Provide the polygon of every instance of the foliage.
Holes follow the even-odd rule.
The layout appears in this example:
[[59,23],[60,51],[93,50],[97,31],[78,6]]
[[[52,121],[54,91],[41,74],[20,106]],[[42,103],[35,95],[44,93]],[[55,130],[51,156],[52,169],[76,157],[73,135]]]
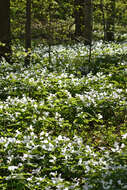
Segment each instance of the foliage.
[[[40,39],[43,43],[50,44],[52,41],[52,44],[56,44],[67,43],[76,39],[77,40],[74,34],[75,32],[75,27],[74,8],[75,10],[74,4],[74,0],[68,0],[70,1],[64,0],[54,0],[50,1],[44,0],[36,1],[38,0],[33,0],[32,3],[32,39],[36,42],[40,41]],[[20,39],[20,41],[23,41],[24,37],[25,29],[25,6],[26,1],[24,0],[21,1],[17,0],[11,0],[11,9],[10,13],[11,19],[11,25],[12,39],[17,40],[15,39]],[[124,0],[118,0],[116,1],[115,22],[115,39],[120,40],[121,42],[122,38],[121,34],[126,32],[126,19],[127,17],[126,4]],[[93,22],[94,20],[93,27],[93,40],[99,39],[103,39],[103,17],[100,6],[100,0],[95,0],[93,3]],[[104,9],[105,19],[109,16],[109,12],[111,12],[110,10],[106,10],[111,6],[107,6],[109,5],[111,1],[109,0],[105,0],[103,1],[104,5]]]
[[127,155],[126,151],[127,147],[127,131],[126,127],[127,115],[126,81],[127,77],[126,57],[127,51],[126,44],[105,44],[98,42],[92,46],[92,51],[91,62],[88,61],[89,53],[89,48],[81,44],[70,46],[51,46],[50,57],[48,47],[44,47],[40,45],[31,51],[31,65],[27,68],[23,67],[26,52],[20,45],[13,47],[13,64],[11,65],[3,59],[0,66],[0,186],[2,190],[7,189],[24,189],[28,190],[43,189],[59,189],[57,190],[68,189],[101,190],[108,189],[112,190],[119,189],[127,189],[126,177],[127,175],[127,162],[126,164]]

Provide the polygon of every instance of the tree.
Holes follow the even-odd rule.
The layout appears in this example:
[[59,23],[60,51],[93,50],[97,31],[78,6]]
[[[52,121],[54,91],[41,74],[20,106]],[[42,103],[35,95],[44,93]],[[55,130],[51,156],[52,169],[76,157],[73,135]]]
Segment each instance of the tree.
[[102,15],[102,21],[103,27],[104,37],[104,41],[106,38],[106,30],[105,17],[104,7],[104,3],[103,0],[100,0],[100,7]]
[[92,39],[92,0],[84,0],[84,34],[83,32],[84,36],[84,41],[85,45],[91,45]]
[[114,41],[115,23],[115,1],[117,0],[111,0],[107,3],[106,8],[106,14],[107,12],[106,16],[105,29],[104,35],[105,33],[104,39],[107,41]]
[[74,0],[74,11],[75,25],[75,35],[78,36],[82,36],[84,28],[83,29],[84,23],[84,9],[83,11],[84,4],[84,0]]
[[1,57],[5,57],[5,58],[8,62],[10,57],[9,55],[11,51],[10,46],[10,0],[0,0],[0,60],[1,58]]
[[25,66],[28,66],[30,63],[30,56],[31,42],[31,0],[27,0],[26,3],[26,17],[25,32],[25,47],[27,55],[25,59]]

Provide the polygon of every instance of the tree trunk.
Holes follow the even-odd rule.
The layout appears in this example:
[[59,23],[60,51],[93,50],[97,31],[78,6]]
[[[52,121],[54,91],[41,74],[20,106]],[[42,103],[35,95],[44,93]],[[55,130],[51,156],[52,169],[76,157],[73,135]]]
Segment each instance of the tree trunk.
[[10,54],[11,50],[10,45],[10,0],[0,0],[0,60],[2,57],[6,57],[5,58],[8,62],[10,59]]
[[75,35],[78,36],[82,36],[83,34],[84,19],[84,9],[83,11],[84,4],[84,0],[75,0],[74,3],[74,10],[75,24]]
[[84,31],[84,41],[85,45],[91,45],[92,39],[92,0],[84,0],[84,28],[85,26]]
[[107,7],[106,23],[105,32],[105,40],[108,41],[114,41],[114,37],[115,23],[115,0],[111,0],[108,6]]
[[104,42],[106,38],[106,28],[105,15],[104,8],[104,4],[103,0],[100,0],[100,9],[102,13],[102,22],[103,26],[104,38]]
[[28,66],[30,63],[30,56],[31,42],[31,0],[27,0],[26,3],[26,17],[25,32],[25,48],[27,55],[25,59],[25,66]]

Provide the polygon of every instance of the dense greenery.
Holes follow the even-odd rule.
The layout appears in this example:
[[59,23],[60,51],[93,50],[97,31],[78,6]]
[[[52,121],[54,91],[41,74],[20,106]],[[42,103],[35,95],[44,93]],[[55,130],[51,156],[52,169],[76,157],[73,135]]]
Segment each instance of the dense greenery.
[[127,121],[127,91],[126,87],[127,75],[127,43],[119,44],[111,43],[105,44],[100,41],[95,43],[92,47],[92,52],[89,60],[89,47],[79,44],[71,46],[52,46],[49,53],[49,47],[40,45],[32,50],[31,55],[31,65],[28,67],[23,67],[26,54],[24,48],[18,45],[13,47],[12,63],[11,65],[3,59],[0,65],[0,188],[10,190],[14,189],[19,190],[51,189],[64,190],[76,189],[91,190],[122,190],[127,189],[127,131],[126,127]]
[[0,96],[0,190],[72,190],[126,190],[127,188],[127,77],[127,36],[126,32],[127,12],[125,0],[49,0],[5,0],[1,0],[0,5]]
[[[75,1],[77,0],[49,0],[51,1],[45,0],[32,0],[32,12],[31,10],[32,16],[32,39],[37,42],[38,40],[42,42],[47,44],[52,43],[52,44],[69,42],[76,39],[75,36],[75,17],[74,19]],[[26,0],[18,1],[20,0],[10,0],[10,5],[11,27],[12,39],[16,40],[17,39],[23,40],[25,31],[25,12]],[[101,0],[94,0],[93,3],[93,39],[104,39],[104,33],[103,28],[104,23],[103,19],[105,20],[105,25],[109,15],[112,11],[110,5],[112,1],[110,0],[103,0],[103,7],[104,13],[102,12],[100,4]],[[121,35],[126,32],[127,28],[126,29],[127,17],[126,4],[125,0],[116,0],[115,3],[114,21],[115,21],[114,31],[115,35],[115,40],[123,40]],[[82,41],[84,40],[79,38],[78,40]],[[81,7],[79,6],[76,8],[78,9]],[[82,0],[78,1],[82,3]],[[103,13],[105,17],[103,18]]]

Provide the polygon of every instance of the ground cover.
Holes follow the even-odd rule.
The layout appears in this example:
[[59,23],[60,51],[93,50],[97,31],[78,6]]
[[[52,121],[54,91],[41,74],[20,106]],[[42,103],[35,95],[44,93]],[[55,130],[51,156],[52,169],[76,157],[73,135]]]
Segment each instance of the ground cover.
[[118,190],[127,189],[127,150],[127,131],[126,127],[127,121],[127,100],[126,96],[127,92],[126,86],[127,80],[127,43],[117,44],[113,43],[109,44],[104,44],[101,42],[97,42],[92,47],[91,59],[89,63],[89,47],[85,47],[81,44],[71,46],[52,46],[49,53],[49,47],[44,47],[40,45],[32,50],[31,55],[31,64],[28,68],[22,66],[26,54],[23,48],[19,46],[13,48],[13,64],[10,64],[3,60],[0,66],[0,185],[1,189],[16,189],[21,190],[26,189],[48,189],[67,190],[71,189],[98,190],[108,189],[113,190]]

